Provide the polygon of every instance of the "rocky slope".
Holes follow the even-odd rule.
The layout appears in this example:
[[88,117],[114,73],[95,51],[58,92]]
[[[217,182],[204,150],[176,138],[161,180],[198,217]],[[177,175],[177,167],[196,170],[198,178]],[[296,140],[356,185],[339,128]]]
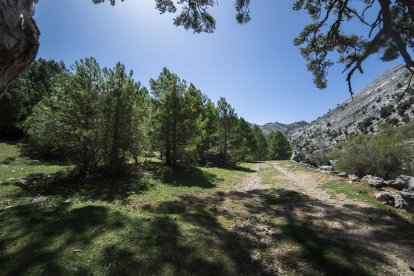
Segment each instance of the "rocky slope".
[[352,133],[373,133],[379,131],[379,124],[385,121],[391,124],[400,125],[414,120],[414,90],[404,93],[408,84],[410,74],[408,70],[401,66],[397,66],[387,72],[356,94],[353,99],[350,99],[339,105],[328,113],[309,124],[287,131],[288,136],[296,150],[309,154],[317,150],[327,149],[343,140]]
[[268,123],[265,124],[261,126],[259,126],[264,134],[266,134],[266,135],[272,132],[279,131],[285,134],[286,134],[294,130],[294,129],[308,125],[308,123],[304,121],[298,121],[300,122],[295,122],[291,124],[283,124],[278,122]]

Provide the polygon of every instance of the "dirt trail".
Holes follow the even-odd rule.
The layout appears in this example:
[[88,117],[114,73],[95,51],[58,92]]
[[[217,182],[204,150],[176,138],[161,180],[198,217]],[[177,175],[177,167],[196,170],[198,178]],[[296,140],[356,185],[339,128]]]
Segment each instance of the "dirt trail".
[[299,208],[294,210],[296,216],[306,220],[311,220],[322,229],[331,233],[351,243],[354,248],[362,248],[371,254],[377,253],[377,256],[369,256],[383,260],[383,265],[379,268],[381,273],[399,275],[414,275],[412,268],[414,264],[414,237],[407,233],[403,233],[393,232],[392,226],[397,218],[382,210],[373,208],[369,204],[344,197],[334,198],[325,190],[321,188],[320,184],[328,180],[339,179],[316,172],[291,171],[285,166],[278,162],[271,162],[272,166],[280,172],[294,187],[284,187],[284,189],[299,188],[302,192],[311,198],[324,203],[323,205],[316,204],[310,208]]
[[[379,274],[384,275],[414,275],[414,233],[409,233],[401,230],[401,219],[385,211],[371,206],[366,203],[344,197],[334,198],[319,185],[322,183],[336,178],[316,172],[308,172],[300,170],[292,171],[286,163],[277,162],[262,164],[257,164],[252,168],[253,172],[248,175],[235,190],[226,197],[221,208],[231,212],[234,205],[244,201],[247,206],[258,205],[273,189],[267,185],[262,185],[258,171],[261,166],[272,166],[280,173],[274,180],[284,185],[279,186],[279,191],[289,192],[304,195],[307,199],[296,202],[290,202],[284,206],[285,210],[295,223],[302,224],[310,224],[324,234],[332,235],[337,239],[343,241],[352,248],[376,263]],[[256,220],[247,220],[236,226],[235,230],[250,233],[254,232],[257,239],[271,247],[275,241],[271,237],[278,233],[271,233],[267,222],[273,218],[263,211]],[[278,253],[276,252],[272,262],[277,263],[278,259],[283,258],[283,250]],[[277,270],[278,274],[283,272]]]

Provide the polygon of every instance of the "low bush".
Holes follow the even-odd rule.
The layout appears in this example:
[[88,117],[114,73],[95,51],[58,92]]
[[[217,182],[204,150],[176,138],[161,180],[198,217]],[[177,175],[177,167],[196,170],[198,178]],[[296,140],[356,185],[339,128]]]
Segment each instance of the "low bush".
[[340,170],[355,174],[361,177],[365,175],[374,175],[388,179],[394,178],[401,174],[412,174],[414,155],[414,145],[408,141],[414,138],[414,133],[409,131],[414,127],[411,124],[403,128],[397,128],[389,126],[385,127],[381,132],[375,135],[355,135],[345,142],[341,150],[336,152],[338,156],[338,161],[335,167]]

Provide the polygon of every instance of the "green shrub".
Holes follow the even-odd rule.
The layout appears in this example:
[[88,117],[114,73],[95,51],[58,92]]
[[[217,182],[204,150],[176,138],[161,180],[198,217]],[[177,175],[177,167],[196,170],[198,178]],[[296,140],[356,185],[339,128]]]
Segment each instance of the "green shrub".
[[410,120],[409,116],[407,115],[409,114],[405,114],[402,116],[402,120],[404,123],[408,123]]
[[361,177],[368,174],[382,177],[386,179],[394,178],[403,173],[410,173],[413,166],[413,145],[406,142],[404,135],[393,127],[386,127],[382,132],[376,135],[360,135],[352,136],[345,144],[343,148],[340,152],[336,168],[347,172],[355,174]]
[[386,119],[386,121],[389,125],[396,126],[400,123],[399,122],[398,118],[390,118]]
[[411,104],[410,105],[410,101],[408,101],[400,103],[397,107],[398,114],[401,116],[405,113],[406,110],[410,108]]
[[392,105],[388,105],[383,107],[382,107],[380,111],[381,117],[385,119],[386,118],[387,118],[392,114],[393,110],[393,106]]

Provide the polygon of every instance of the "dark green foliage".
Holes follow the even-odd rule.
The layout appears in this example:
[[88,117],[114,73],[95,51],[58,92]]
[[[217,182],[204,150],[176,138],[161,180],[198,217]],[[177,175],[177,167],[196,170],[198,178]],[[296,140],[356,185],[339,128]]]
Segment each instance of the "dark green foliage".
[[277,131],[278,132],[273,132],[269,134],[268,139],[268,149],[269,159],[274,160],[282,160],[289,159],[292,153],[292,149],[290,144],[288,140],[285,135],[284,136],[281,132]]
[[236,129],[236,134],[234,139],[232,142],[233,152],[233,159],[239,161],[246,160],[250,160],[250,161],[254,159],[253,154],[257,151],[258,147],[251,127],[249,123],[242,118],[241,117],[238,121]]
[[386,123],[388,123],[390,125],[396,126],[400,123],[399,122],[398,118],[394,118],[396,117],[392,118],[388,118],[386,119]]
[[253,126],[252,130],[256,145],[257,145],[256,149],[253,153],[253,156],[256,161],[259,161],[266,160],[268,153],[268,148],[267,141],[261,130],[258,126]]
[[143,127],[144,121],[139,119],[143,115],[141,107],[149,104],[146,91],[141,89],[140,85],[132,80],[132,73],[127,74],[123,65],[117,64],[115,68],[102,70],[94,58],[90,58],[75,63],[70,74],[60,77],[53,91],[49,97],[45,97],[34,107],[33,112],[25,122],[25,128],[32,148],[46,158],[51,155],[74,162],[82,172],[90,172],[102,168],[110,168],[111,175],[119,175],[130,157],[136,157],[138,144],[141,146],[141,141],[134,139],[143,138],[144,132]]
[[191,139],[190,135],[194,127],[195,122],[190,122],[187,120],[185,96],[186,87],[185,82],[181,81],[178,76],[170,72],[168,69],[164,68],[157,80],[150,80],[151,91],[154,99],[153,136],[158,143],[156,147],[165,157],[165,161],[167,165],[176,165],[179,159],[183,159],[185,152],[185,148]]
[[393,105],[389,105],[382,107],[380,111],[381,118],[385,118],[384,119],[389,117],[392,113],[394,109]]
[[44,97],[50,96],[53,91],[54,87],[59,76],[68,74],[66,67],[62,62],[48,61],[40,58],[32,63],[32,65],[17,79],[10,85],[4,95],[0,100],[0,135],[3,138],[18,138],[22,133],[22,123],[31,113],[34,106]]
[[[94,58],[89,58],[75,63],[69,72],[62,64],[62,72],[53,77],[53,85],[45,84],[44,79],[39,77],[39,84],[34,77],[32,86],[44,88],[36,101],[22,102],[22,106],[31,111],[26,111],[24,126],[29,144],[29,152],[45,159],[54,158],[75,163],[82,173],[96,172],[103,169],[113,176],[121,174],[133,160],[137,165],[141,156],[153,156],[157,154],[169,165],[200,162],[204,164],[210,162],[225,165],[233,165],[242,160],[253,160],[258,155],[264,156],[266,151],[261,140],[260,155],[257,139],[249,123],[238,117],[233,108],[222,97],[217,106],[192,84],[188,85],[165,67],[156,80],[150,80],[152,98],[146,88],[133,80],[132,72],[127,72],[124,65],[119,63],[113,68],[101,68]],[[41,66],[53,65],[54,61]]]
[[411,107],[412,103],[409,102],[411,101],[404,101],[406,102],[401,102],[397,107],[398,114],[401,116],[405,113],[405,111]]
[[363,133],[367,133],[367,132],[369,128],[372,124],[372,122],[373,118],[371,117],[369,118],[367,118],[357,124],[359,125],[357,126],[359,130]]
[[103,121],[101,127],[103,157],[105,165],[110,167],[112,176],[118,175],[122,172],[130,157],[136,157],[137,153],[137,147],[132,145],[142,143],[142,141],[133,139],[143,136],[136,133],[141,131],[143,121],[136,117],[144,115],[137,106],[150,103],[147,101],[137,102],[147,95],[146,90],[142,90],[141,85],[133,80],[133,76],[132,71],[127,73],[124,65],[117,63],[114,68],[104,68],[103,73],[104,76],[103,89],[101,96],[102,100],[102,111]]
[[403,114],[402,117],[402,121],[405,123],[409,123],[410,121],[409,115],[407,114]]
[[218,132],[220,153],[222,157],[224,164],[233,164],[239,161],[236,156],[232,156],[232,149],[231,141],[235,139],[237,134],[236,129],[238,121],[238,117],[233,107],[223,97],[218,100],[217,107],[219,117],[218,124]]
[[398,128],[387,126],[383,127],[382,132],[376,135],[357,135],[353,136],[345,143],[343,148],[339,152],[339,159],[335,167],[341,170],[361,176],[370,174],[382,177],[387,179],[394,178],[400,174],[405,173],[410,173],[413,166],[414,153],[412,144],[405,142],[409,139],[414,138],[414,132],[411,132],[413,125],[402,128]]

